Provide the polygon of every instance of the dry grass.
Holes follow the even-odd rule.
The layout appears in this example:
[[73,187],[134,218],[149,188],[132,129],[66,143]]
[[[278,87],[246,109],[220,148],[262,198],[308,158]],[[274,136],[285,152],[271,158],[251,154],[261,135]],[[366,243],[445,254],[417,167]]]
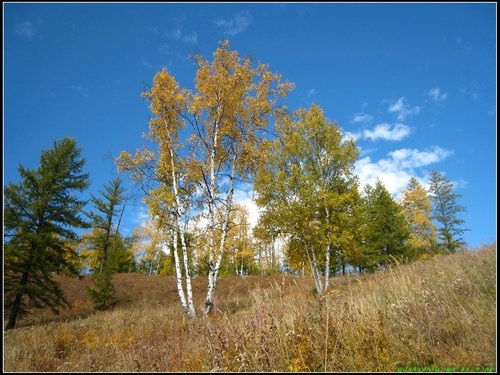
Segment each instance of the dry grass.
[[[55,320],[46,312],[37,315],[37,319],[21,321],[24,326],[4,333],[4,371],[124,371],[283,371],[393,371],[413,367],[442,369],[496,369],[496,244],[474,252],[445,256],[395,268],[386,273],[336,278],[329,292],[321,298],[311,292],[312,279],[279,276],[267,277],[224,277],[219,281],[215,314],[207,319],[188,320],[182,313],[178,301],[173,278],[130,274],[116,275],[114,281],[117,289],[118,303],[113,310],[95,313],[83,286],[91,280],[63,280],[74,307]],[[206,281],[202,278],[194,280],[195,300],[201,306],[206,289]]]

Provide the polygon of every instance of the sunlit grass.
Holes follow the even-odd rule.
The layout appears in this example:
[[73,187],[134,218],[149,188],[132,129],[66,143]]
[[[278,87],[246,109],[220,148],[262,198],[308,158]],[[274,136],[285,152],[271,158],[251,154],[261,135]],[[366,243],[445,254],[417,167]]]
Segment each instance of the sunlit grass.
[[[95,313],[83,287],[90,280],[64,280],[65,287],[74,307],[55,320],[46,312],[39,313],[36,319],[21,321],[21,327],[4,333],[4,370],[9,371],[301,371],[393,371],[412,367],[445,369],[450,368],[494,368],[496,361],[496,243],[476,251],[439,257],[407,265],[395,266],[388,272],[377,274],[334,278],[329,293],[319,296],[311,292],[313,281],[309,278],[275,276],[271,277],[221,277],[218,287],[215,314],[209,318],[187,319],[182,312],[178,301],[173,278],[130,274],[115,275],[115,280],[118,302],[114,309]],[[199,310],[206,290],[206,281],[201,278],[194,280],[195,300]]]

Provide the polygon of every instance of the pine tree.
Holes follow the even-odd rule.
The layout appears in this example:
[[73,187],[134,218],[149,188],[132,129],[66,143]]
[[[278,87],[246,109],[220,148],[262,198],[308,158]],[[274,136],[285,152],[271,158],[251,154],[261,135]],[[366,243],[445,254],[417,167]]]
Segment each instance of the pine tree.
[[83,228],[88,225],[79,215],[86,202],[79,199],[76,193],[84,191],[89,185],[89,175],[82,172],[85,160],[80,157],[81,152],[74,139],[66,138],[55,142],[53,148],[42,152],[39,167],[33,170],[19,166],[19,172],[22,179],[20,183],[10,183],[4,190],[4,234],[5,240],[4,275],[5,309],[11,309],[6,329],[14,328],[18,317],[28,313],[27,306],[42,307],[49,307],[57,314],[61,306],[70,306],[60,287],[53,277],[53,272],[64,272],[73,275],[79,274],[74,261],[77,256],[73,242],[78,237],[72,228]]
[[429,178],[431,198],[433,206],[433,218],[440,224],[439,233],[440,246],[449,252],[453,253],[467,245],[461,236],[468,229],[462,228],[464,221],[458,217],[459,213],[466,212],[466,208],[458,203],[457,199],[461,197],[461,194],[453,193],[453,185],[446,176],[435,169],[433,169]]

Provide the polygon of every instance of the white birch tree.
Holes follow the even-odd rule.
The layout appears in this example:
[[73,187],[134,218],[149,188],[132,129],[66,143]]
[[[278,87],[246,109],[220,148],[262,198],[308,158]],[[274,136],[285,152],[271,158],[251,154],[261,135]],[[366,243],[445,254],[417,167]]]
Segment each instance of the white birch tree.
[[[294,86],[287,82],[282,83],[279,75],[270,72],[266,65],[258,64],[254,69],[250,58],[241,59],[236,51],[229,51],[229,41],[224,41],[214,53],[212,63],[199,56],[194,56],[197,67],[194,92],[180,89],[174,78],[164,69],[156,75],[153,88],[143,95],[151,101],[151,110],[155,116],[150,122],[150,139],[159,144],[156,154],[146,149],[133,156],[123,151],[118,161],[121,169],[131,171],[133,176],[140,175],[142,180],[148,183],[155,182],[156,186],[148,190],[148,203],[152,212],[162,217],[167,213],[173,224],[173,236],[180,236],[186,288],[190,288],[187,251],[185,245],[186,211],[196,203],[198,210],[206,216],[208,240],[208,286],[203,311],[205,317],[212,309],[219,271],[228,235],[230,215],[233,208],[235,187],[238,182],[249,181],[258,159],[257,150],[261,141],[261,133],[267,129],[271,116],[279,110],[278,100],[286,95]],[[179,137],[181,128],[189,123],[191,132],[183,130],[183,137]]]

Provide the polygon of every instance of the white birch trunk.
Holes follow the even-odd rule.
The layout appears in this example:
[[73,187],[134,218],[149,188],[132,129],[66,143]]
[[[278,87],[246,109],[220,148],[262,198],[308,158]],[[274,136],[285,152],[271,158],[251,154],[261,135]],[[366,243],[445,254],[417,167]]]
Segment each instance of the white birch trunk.
[[212,148],[210,154],[210,179],[207,194],[208,192],[208,207],[209,221],[208,225],[209,241],[209,259],[208,280],[207,295],[205,299],[204,310],[203,312],[205,317],[210,312],[213,302],[213,297],[215,292],[215,288],[218,269],[214,261],[215,240],[214,236],[216,224],[215,220],[215,161],[216,147],[218,140],[218,124],[217,120],[214,124],[214,128]]
[[318,293],[322,293],[324,290],[324,288],[322,284],[321,277],[319,270],[319,268],[314,251],[313,249],[311,250],[313,266],[314,270],[314,274],[317,280],[319,288],[317,289],[318,291]]
[[173,245],[174,261],[176,273],[176,283],[179,296],[182,307],[188,311],[188,309],[182,283],[182,271],[179,258],[178,251],[178,236],[176,228],[173,228]]
[[318,271],[314,262],[311,256],[311,252],[314,256],[313,250],[309,251],[307,244],[303,244],[306,246],[306,253],[310,266],[314,281],[316,289],[320,294],[322,290],[321,281],[318,274]]
[[189,268],[187,248],[185,240],[185,235],[184,237],[185,232],[183,228],[180,228],[181,243],[182,247],[183,260],[185,272],[186,291],[187,297],[187,311],[188,315],[192,318],[196,317],[196,311],[194,306],[194,302],[192,294],[192,290],[191,279]]
[[330,277],[330,254],[331,250],[330,239],[330,227],[329,229],[330,221],[330,213],[328,207],[325,207],[326,216],[327,230],[327,234],[328,240],[326,248],[325,270],[325,284],[324,289],[327,290],[329,285]]
[[231,166],[231,172],[229,184],[229,189],[226,196],[225,208],[226,208],[222,226],[221,239],[215,264],[212,269],[212,263],[210,263],[208,286],[207,295],[205,301],[205,307],[204,314],[205,316],[209,314],[212,308],[216,287],[218,274],[222,260],[225,245],[229,228],[230,213],[231,213],[234,188],[235,165],[236,159],[236,155],[233,155]]
[[325,268],[325,280],[324,289],[327,290],[329,286],[330,278],[330,270],[331,246],[329,242],[326,247],[326,251]]
[[[175,204],[174,237],[174,247],[176,263],[177,289],[178,288],[182,306],[185,308],[189,317],[194,318],[196,315],[192,293],[191,278],[188,265],[188,257],[187,248],[185,240],[185,233],[184,228],[181,224],[180,201],[178,190],[178,181],[175,173],[174,154],[171,146],[170,154],[172,182],[174,193]],[[181,241],[183,264],[184,265],[187,300],[186,299],[182,283],[182,271],[180,267],[180,262],[178,258],[177,247],[177,233],[179,233]]]

